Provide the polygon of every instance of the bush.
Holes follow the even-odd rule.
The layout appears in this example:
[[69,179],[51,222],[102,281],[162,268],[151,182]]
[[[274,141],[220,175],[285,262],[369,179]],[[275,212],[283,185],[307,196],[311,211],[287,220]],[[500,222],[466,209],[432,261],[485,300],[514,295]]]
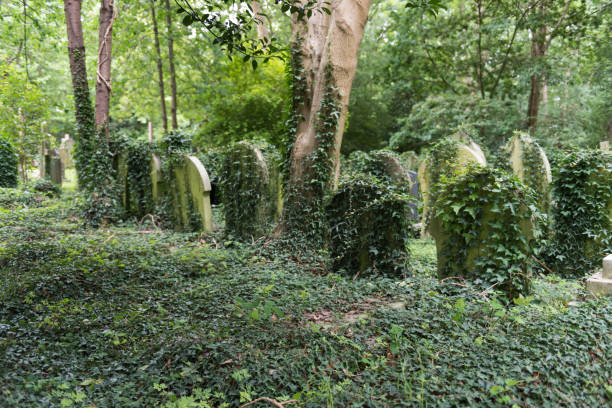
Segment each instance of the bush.
[[361,175],[343,181],[326,206],[326,211],[330,229],[330,250],[335,270],[343,270],[353,276],[357,272],[362,275],[379,273],[399,277],[403,277],[408,256],[407,243],[410,232],[409,220],[406,215],[410,209],[410,200],[408,195],[400,193],[398,189],[375,178]]
[[11,143],[4,139],[0,138],[0,187],[17,187],[18,163],[16,152]]
[[61,194],[61,187],[54,183],[48,179],[44,178],[34,181],[31,185],[31,189],[36,192],[40,192],[49,197],[59,197]]
[[443,177],[439,186],[440,190],[435,207],[431,230],[435,238],[438,252],[438,277],[441,279],[453,276],[468,277],[484,289],[493,286],[502,291],[511,299],[530,292],[532,269],[532,241],[539,236],[532,220],[538,216],[532,191],[524,187],[519,180],[502,170],[483,167],[468,167],[467,171],[459,172],[451,178]]
[[561,161],[553,182],[553,194],[555,205],[552,211],[555,235],[549,255],[549,262],[555,271],[565,276],[573,276],[582,277],[597,267],[606,253],[612,252],[612,154],[594,150],[581,150],[569,154]]

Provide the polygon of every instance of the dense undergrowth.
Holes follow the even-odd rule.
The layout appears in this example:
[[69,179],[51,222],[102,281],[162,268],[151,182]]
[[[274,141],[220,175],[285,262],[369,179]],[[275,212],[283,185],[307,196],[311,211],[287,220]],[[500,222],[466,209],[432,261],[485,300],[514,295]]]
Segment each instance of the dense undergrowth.
[[379,277],[351,279],[331,273],[324,253],[285,252],[274,242],[245,245],[216,236],[173,233],[135,224],[96,230],[83,228],[70,196],[58,199],[1,200],[0,217],[0,407],[40,406],[136,407],[169,406],[238,406],[259,397],[299,400],[286,406],[456,407],[461,406],[502,407],[570,407],[603,406],[612,402],[612,301],[585,297],[581,283],[548,276],[534,280],[534,295],[505,308],[492,292],[480,293],[461,281],[450,279],[441,283],[435,277],[435,249],[430,241],[412,242],[411,277],[402,281]]

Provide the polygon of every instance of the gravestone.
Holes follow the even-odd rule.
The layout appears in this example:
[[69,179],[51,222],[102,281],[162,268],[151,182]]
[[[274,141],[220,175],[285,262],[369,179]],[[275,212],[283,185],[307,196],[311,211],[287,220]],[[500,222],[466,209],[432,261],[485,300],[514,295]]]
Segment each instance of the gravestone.
[[259,237],[267,233],[271,223],[278,215],[280,209],[278,203],[280,193],[278,189],[277,178],[272,179],[267,163],[261,150],[251,143],[245,142],[240,142],[233,145],[226,154],[223,170],[222,196],[224,207],[226,230],[238,238],[248,240]]
[[538,205],[541,212],[547,214],[550,201],[550,184],[552,180],[551,168],[547,157],[543,149],[532,139],[526,133],[517,132],[511,139],[505,148],[505,152],[512,169],[513,174],[526,185],[531,188],[536,192]]
[[210,202],[210,196],[211,186],[208,174],[201,162],[194,156],[184,156],[182,160],[178,160],[172,171],[173,180],[171,182],[172,190],[171,188],[175,226],[178,230],[189,231],[199,227],[204,232],[213,232],[212,214],[212,210]]
[[61,139],[60,147],[58,150],[60,157],[61,157],[64,168],[71,168],[74,166],[73,155],[75,141],[71,137],[67,133],[64,138]]
[[458,170],[465,169],[470,164],[474,164],[483,166],[487,165],[486,158],[480,146],[463,134],[457,133],[451,137],[438,143],[429,153],[419,167],[418,174],[419,187],[422,196],[423,206],[421,229],[421,233],[422,237],[427,236],[429,227],[431,214],[436,197],[435,185],[439,182],[441,176],[451,177]]
[[161,202],[161,198],[163,194],[167,191],[167,182],[163,179],[161,171],[161,160],[159,156],[155,153],[151,155],[151,171],[152,193],[153,201],[155,205],[159,205]]
[[612,295],[612,254],[606,256],[603,260],[602,270],[595,273],[592,277],[587,280],[586,287],[588,291],[594,295]]
[[418,208],[419,190],[418,174],[414,171],[408,170],[407,173],[409,178],[410,186],[410,194],[414,197],[414,201],[411,201],[409,205],[410,207],[410,218],[413,220],[418,220],[419,218]]
[[600,149],[604,151],[609,151],[610,149],[610,142],[608,141],[602,141],[604,142],[600,142]]
[[123,207],[127,210],[129,210],[129,199],[128,168],[128,151],[121,151],[118,155],[116,165],[117,177],[117,181],[120,192]]

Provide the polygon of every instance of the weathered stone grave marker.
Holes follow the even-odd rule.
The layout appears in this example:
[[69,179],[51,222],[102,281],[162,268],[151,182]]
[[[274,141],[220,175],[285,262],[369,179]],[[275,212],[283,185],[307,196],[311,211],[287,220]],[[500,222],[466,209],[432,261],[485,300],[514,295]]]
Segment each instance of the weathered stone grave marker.
[[423,203],[423,209],[421,229],[422,236],[427,236],[430,222],[430,217],[436,197],[435,185],[439,182],[442,175],[449,177],[453,175],[455,171],[466,168],[470,164],[475,164],[483,166],[487,165],[486,159],[481,147],[464,134],[458,131],[458,133],[440,142],[433,148],[419,167],[418,175],[419,187],[421,192]]
[[595,273],[592,277],[587,280],[586,287],[589,292],[595,295],[612,295],[612,253],[603,259],[603,267],[601,272]]
[[517,132],[511,139],[505,148],[506,153],[514,175],[526,185],[536,191],[539,210],[545,214],[548,213],[548,209],[550,201],[550,191],[549,187],[552,180],[551,168],[547,157],[543,149],[532,139],[526,134]]

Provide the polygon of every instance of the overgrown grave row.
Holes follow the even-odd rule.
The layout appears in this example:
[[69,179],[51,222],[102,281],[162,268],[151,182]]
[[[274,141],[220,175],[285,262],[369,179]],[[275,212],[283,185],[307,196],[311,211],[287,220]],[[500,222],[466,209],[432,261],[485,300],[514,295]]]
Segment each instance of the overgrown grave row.
[[[526,134],[516,133],[500,154],[505,163],[500,169],[489,166],[482,150],[465,132],[459,132],[434,146],[420,166],[418,175],[404,167],[401,157],[391,151],[355,152],[345,162],[345,169],[337,186],[328,196],[324,208],[329,233],[326,239],[334,270],[353,275],[381,273],[397,277],[406,276],[407,244],[414,222],[420,221],[421,233],[435,238],[438,255],[438,274],[440,279],[457,278],[469,279],[486,290],[502,290],[511,298],[529,293],[533,268],[543,268],[568,276],[587,274],[611,247],[612,204],[610,154],[602,151],[569,155],[561,164],[551,191],[552,171],[544,150]],[[211,232],[220,226],[213,224],[211,197],[222,207],[226,235],[251,243],[273,232],[274,226],[282,224],[283,184],[278,170],[279,154],[272,146],[241,142],[226,148],[194,155],[189,141],[171,133],[158,147],[138,148],[129,144],[118,157],[117,170],[123,188],[122,199],[127,213],[140,216],[150,212],[162,215],[178,230]],[[147,156],[150,164],[148,171],[134,170]],[[419,186],[422,197],[422,216],[418,216]]]

